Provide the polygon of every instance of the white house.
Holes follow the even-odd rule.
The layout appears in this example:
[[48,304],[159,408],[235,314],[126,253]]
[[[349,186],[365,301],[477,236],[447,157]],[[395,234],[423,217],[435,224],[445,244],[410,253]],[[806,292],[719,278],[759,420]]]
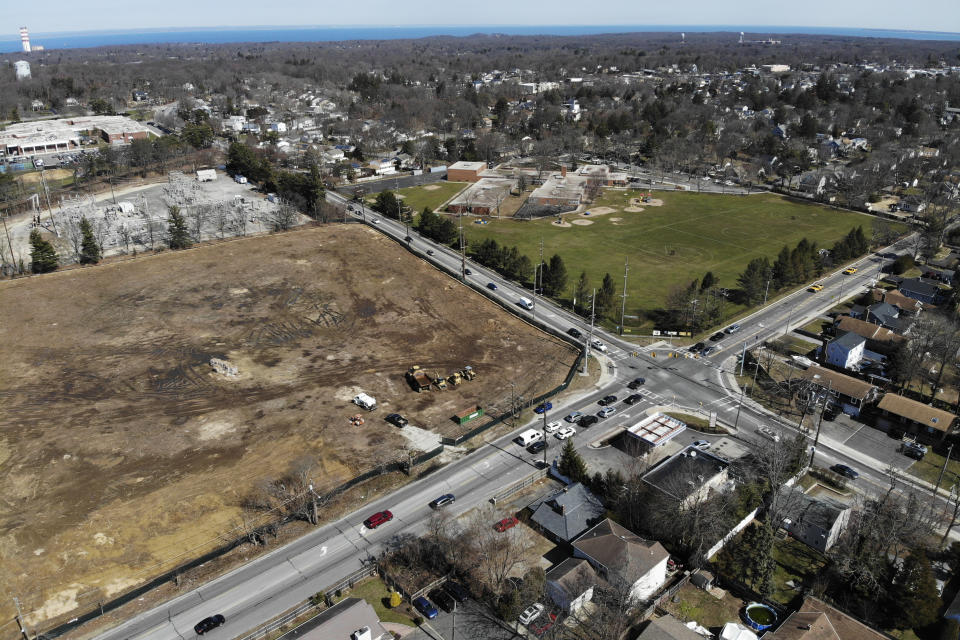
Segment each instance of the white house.
[[638,601],[650,599],[665,583],[669,554],[659,542],[648,541],[609,519],[605,519],[586,532],[573,543],[574,556],[587,560],[601,577],[612,583],[620,582],[629,585],[630,599]]
[[245,116],[239,115],[230,115],[222,120],[222,128],[227,131],[239,132],[243,130],[246,123],[247,122]]
[[866,338],[852,332],[848,332],[826,344],[826,362],[831,365],[845,369],[852,369],[862,360],[866,343]]
[[548,571],[546,575],[545,591],[554,603],[569,615],[574,615],[586,603],[591,601],[594,589],[599,579],[589,562],[581,558],[572,557],[565,560]]
[[374,159],[368,163],[368,167],[377,175],[387,175],[396,173],[396,167],[393,160],[389,158]]
[[283,133],[287,132],[287,125],[283,122],[274,122],[269,125],[269,130],[273,132],[279,133]]

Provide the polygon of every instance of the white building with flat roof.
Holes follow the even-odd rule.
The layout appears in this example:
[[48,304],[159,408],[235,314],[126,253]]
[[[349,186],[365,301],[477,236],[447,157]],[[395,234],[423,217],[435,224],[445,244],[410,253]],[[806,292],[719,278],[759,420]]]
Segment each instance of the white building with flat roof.
[[643,419],[626,430],[627,435],[639,441],[647,447],[651,449],[662,446],[684,431],[687,427],[685,423],[677,419],[658,412]]

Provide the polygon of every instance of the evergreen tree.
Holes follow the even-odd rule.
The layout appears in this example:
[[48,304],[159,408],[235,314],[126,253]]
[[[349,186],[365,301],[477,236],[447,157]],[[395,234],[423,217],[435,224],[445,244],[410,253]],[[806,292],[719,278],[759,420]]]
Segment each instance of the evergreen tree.
[[567,270],[562,258],[559,254],[554,254],[551,258],[547,269],[545,272],[544,287],[546,295],[555,297],[561,295],[564,291],[568,283],[568,275]]
[[769,260],[765,257],[752,259],[744,272],[739,275],[738,283],[742,292],[747,305],[751,305],[760,300],[764,290],[766,282],[766,276],[770,268]]
[[84,217],[82,217],[79,225],[82,238],[81,244],[80,261],[81,264],[95,264],[99,262],[101,258],[101,250],[95,239],[90,222]]
[[31,246],[31,271],[34,273],[44,273],[56,270],[58,266],[58,257],[51,243],[41,237],[39,230],[35,228],[31,231],[29,239]]
[[192,244],[192,240],[187,229],[187,223],[179,207],[174,205],[169,207],[168,238],[168,246],[172,249],[182,249],[189,248]]
[[558,471],[573,482],[589,482],[589,473],[585,462],[575,448],[571,439],[567,439],[561,454],[558,464]]
[[917,549],[905,558],[890,591],[891,626],[898,629],[913,629],[926,626],[934,622],[937,618],[938,609],[942,603],[940,599],[931,565],[924,551]]
[[596,313],[598,317],[603,317],[612,309],[616,292],[616,290],[612,276],[607,272],[604,277],[600,288],[596,296]]
[[393,192],[386,190],[377,195],[373,208],[382,214],[393,219],[402,220],[402,206],[400,201]]
[[589,286],[589,281],[585,269],[581,274],[574,288],[573,294],[574,308],[575,312],[587,312],[589,308],[589,298],[591,294],[591,290]]
[[793,268],[790,256],[790,251],[787,245],[784,245],[777,257],[772,269],[772,277],[775,289],[780,289],[790,285],[796,282],[795,274]]
[[716,286],[717,282],[715,277],[712,271],[708,271],[704,276],[700,283],[700,291],[706,291]]

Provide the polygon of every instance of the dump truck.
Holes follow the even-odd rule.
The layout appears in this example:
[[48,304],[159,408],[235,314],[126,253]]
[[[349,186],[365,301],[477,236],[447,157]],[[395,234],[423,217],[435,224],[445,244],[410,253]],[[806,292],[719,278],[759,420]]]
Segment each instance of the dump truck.
[[438,390],[446,390],[447,386],[446,379],[442,376],[435,372],[433,376],[433,382],[435,386],[436,386]]
[[454,386],[459,386],[462,382],[462,375],[460,371],[456,371],[448,377],[448,382]]
[[432,381],[428,374],[418,366],[413,366],[406,374],[406,378],[411,387],[418,392],[425,391],[425,390],[429,391],[432,383]]
[[475,371],[472,367],[468,365],[463,368],[460,372],[463,378],[467,380],[471,380],[471,381],[475,379],[477,375]]

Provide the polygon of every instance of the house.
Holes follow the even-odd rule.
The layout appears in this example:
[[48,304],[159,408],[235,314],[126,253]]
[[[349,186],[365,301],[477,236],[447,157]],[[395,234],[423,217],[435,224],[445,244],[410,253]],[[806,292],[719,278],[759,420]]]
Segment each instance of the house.
[[855,369],[863,358],[866,342],[865,338],[852,332],[847,332],[826,344],[825,360],[827,364],[844,369]]
[[637,636],[637,640],[704,640],[703,637],[682,623],[672,615],[668,614],[661,617],[651,619],[643,631]]
[[566,559],[546,572],[545,592],[552,601],[567,614],[574,615],[587,602],[591,601],[593,595],[594,587],[599,583],[600,579],[589,562],[581,558],[572,557]]
[[844,315],[837,317],[834,329],[837,335],[849,332],[863,337],[867,340],[866,349],[881,354],[887,354],[894,350],[901,344],[907,340],[905,337],[878,325]]
[[905,333],[901,328],[902,323],[899,318],[900,312],[899,308],[889,303],[881,302],[869,306],[865,309],[864,318],[867,322],[873,323],[900,333]]
[[531,521],[538,525],[549,537],[557,541],[571,542],[604,516],[605,510],[600,500],[590,492],[589,488],[578,482],[567,486],[553,494],[533,503],[529,507],[532,513]]
[[801,372],[799,376],[812,382],[818,386],[820,390],[829,392],[833,398],[834,403],[838,405],[844,413],[853,416],[859,416],[865,405],[874,403],[879,396],[879,390],[873,385],[860,379],[845,375],[818,365],[814,365]]
[[938,268],[930,266],[926,266],[923,273],[923,277],[928,279],[937,281],[952,285],[955,277],[955,270],[947,268]]
[[765,640],[887,640],[888,636],[874,630],[846,614],[811,596],[807,596],[797,611],[793,612],[774,632],[768,632],[764,635]]
[[274,122],[269,125],[269,131],[277,133],[283,133],[287,132],[287,125],[283,122]]
[[778,124],[774,126],[772,131],[774,136],[782,139],[786,139],[788,137],[787,132],[787,124]]
[[392,640],[392,634],[385,629],[372,606],[360,598],[351,597],[343,600],[285,634],[285,637],[297,638],[297,640]]
[[881,413],[877,421],[877,427],[885,429],[895,428],[922,438],[927,441],[941,440],[953,431],[953,426],[957,418],[954,414],[908,398],[892,393],[886,393],[880,401],[877,406]]
[[899,309],[902,314],[918,315],[925,308],[930,308],[931,305],[925,305],[917,300],[907,296],[896,290],[888,290],[880,288],[874,288],[871,292],[872,298],[876,301],[885,302],[891,304]]
[[711,491],[718,490],[728,481],[728,461],[691,445],[657,465],[642,477],[643,481],[670,497],[680,502],[682,508],[686,508],[709,497]]
[[476,162],[458,161],[447,167],[447,180],[451,181],[470,182],[478,182],[481,178],[480,173],[487,168],[486,163],[482,162]]
[[602,578],[615,585],[620,584],[629,589],[629,595],[631,600],[647,600],[665,584],[669,554],[659,542],[645,540],[618,524],[608,519],[604,519],[585,533],[573,543],[574,556],[587,560]]
[[898,208],[902,211],[913,213],[919,213],[924,211],[927,205],[926,202],[919,198],[914,196],[909,196],[902,199],[899,203]]
[[780,526],[796,539],[823,553],[829,550],[836,542],[849,522],[851,510],[850,506],[826,497],[819,498],[808,495],[797,487],[782,487],[783,502],[786,506],[784,517]]
[[924,278],[907,278],[900,281],[898,289],[902,294],[926,304],[940,304],[944,300],[945,295],[938,282]]
[[367,166],[375,175],[388,175],[396,173],[396,166],[393,160],[389,158],[381,158],[379,159],[371,160]]
[[802,192],[817,195],[822,195],[824,192],[826,184],[826,177],[823,175],[811,174],[807,174],[802,176],[799,182],[798,189]]

